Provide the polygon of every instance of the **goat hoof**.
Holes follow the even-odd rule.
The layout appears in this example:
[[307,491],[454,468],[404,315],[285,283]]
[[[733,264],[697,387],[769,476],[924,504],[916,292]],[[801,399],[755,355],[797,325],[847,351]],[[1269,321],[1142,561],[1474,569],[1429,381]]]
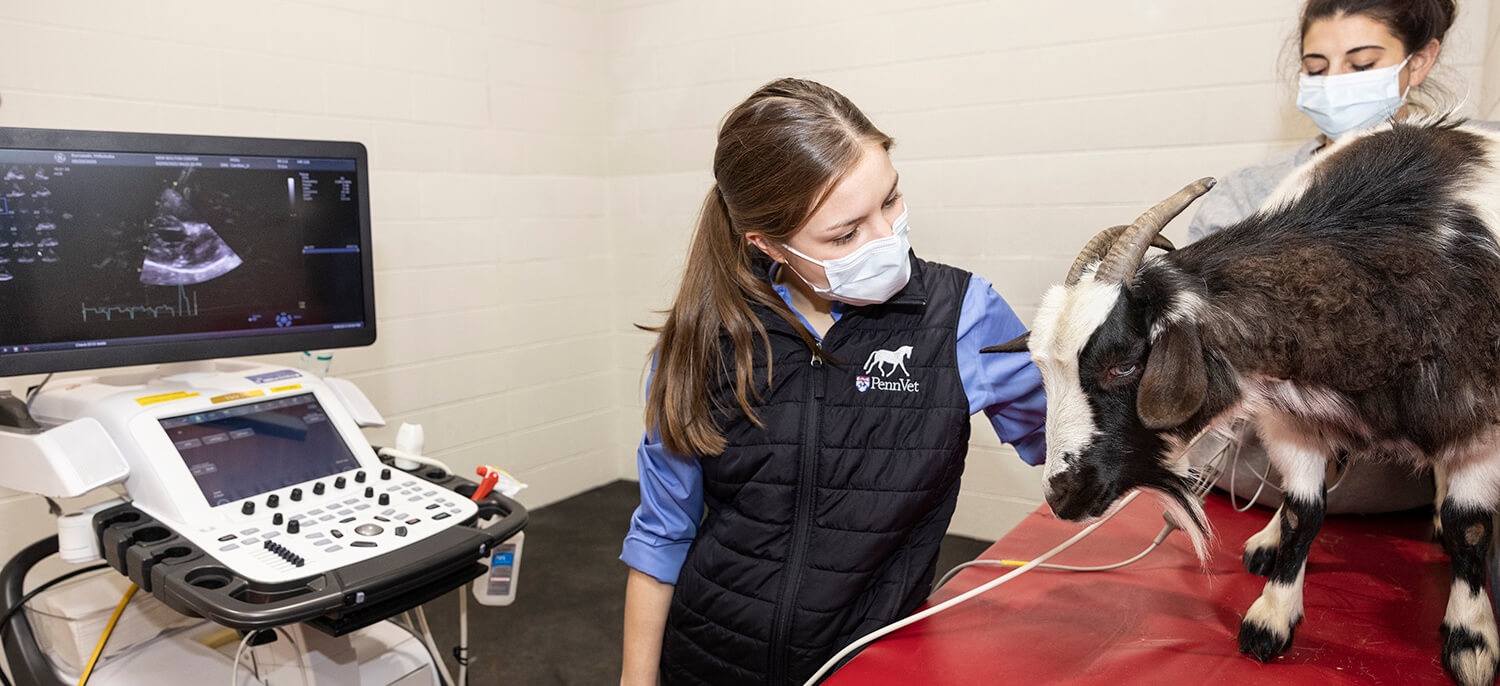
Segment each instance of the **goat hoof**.
[[1285,631],[1285,635],[1251,621],[1247,620],[1242,622],[1238,638],[1240,653],[1252,655],[1263,663],[1270,662],[1290,648],[1295,627],[1288,627]]
[[1273,569],[1276,557],[1276,549],[1272,547],[1263,547],[1255,549],[1247,549],[1242,556],[1243,565],[1249,573],[1262,577],[1269,577]]
[[1442,624],[1442,634],[1444,639],[1443,666],[1460,686],[1488,686],[1494,683],[1497,671],[1500,671],[1500,653],[1479,633],[1464,627],[1453,627],[1446,623]]

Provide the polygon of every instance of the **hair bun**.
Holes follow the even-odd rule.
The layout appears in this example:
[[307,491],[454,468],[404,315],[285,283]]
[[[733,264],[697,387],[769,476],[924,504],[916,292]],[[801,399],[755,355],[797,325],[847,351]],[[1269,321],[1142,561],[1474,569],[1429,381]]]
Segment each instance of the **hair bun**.
[[1378,21],[1399,39],[1408,54],[1421,50],[1433,40],[1441,41],[1454,23],[1457,13],[1457,0],[1307,0],[1301,14],[1299,35],[1304,37],[1312,23],[1323,19],[1342,16],[1364,16]]

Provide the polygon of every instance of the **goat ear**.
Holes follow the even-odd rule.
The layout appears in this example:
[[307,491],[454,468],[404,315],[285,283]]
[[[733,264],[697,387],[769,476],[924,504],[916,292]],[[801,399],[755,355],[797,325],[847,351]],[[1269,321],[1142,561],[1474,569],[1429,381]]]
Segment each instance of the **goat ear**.
[[1196,327],[1189,324],[1175,323],[1166,327],[1153,343],[1138,391],[1136,412],[1147,429],[1158,430],[1173,428],[1187,421],[1201,407],[1207,392],[1207,372],[1200,338]]
[[1027,352],[1030,332],[1028,332],[1008,342],[1001,344],[980,349],[980,353],[1006,353]]

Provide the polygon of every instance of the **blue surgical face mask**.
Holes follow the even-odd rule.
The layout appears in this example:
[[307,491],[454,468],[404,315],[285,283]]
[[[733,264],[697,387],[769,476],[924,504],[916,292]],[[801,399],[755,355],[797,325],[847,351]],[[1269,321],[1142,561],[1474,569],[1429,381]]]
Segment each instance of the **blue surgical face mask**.
[[906,286],[910,276],[908,229],[908,211],[904,208],[902,213],[893,223],[893,235],[869,241],[847,256],[832,260],[816,260],[784,244],[786,250],[824,268],[829,287],[819,287],[803,279],[819,295],[853,305],[865,305],[883,303]]
[[1329,139],[1335,140],[1348,133],[1379,124],[1391,118],[1405,102],[1406,93],[1400,87],[1400,72],[1409,61],[1409,57],[1400,64],[1378,69],[1328,76],[1311,76],[1303,73],[1299,78],[1298,109],[1307,114]]

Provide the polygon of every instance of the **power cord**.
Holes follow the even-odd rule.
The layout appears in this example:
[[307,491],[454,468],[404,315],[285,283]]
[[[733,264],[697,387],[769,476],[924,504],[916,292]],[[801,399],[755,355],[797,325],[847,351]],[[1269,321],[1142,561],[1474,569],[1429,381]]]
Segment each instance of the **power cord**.
[[[247,632],[241,640],[235,653],[231,675],[231,686],[239,686],[238,674],[243,658],[245,649],[254,636],[270,631],[278,633],[286,639],[292,650],[297,656],[297,666],[303,686],[309,686],[308,674],[311,670],[311,665],[307,662],[306,654],[288,630],[280,626],[270,629],[260,629]],[[254,666],[256,672],[251,676],[258,683],[264,683],[258,672],[259,666]]]
[[[98,564],[69,572],[46,582],[26,594],[13,606],[7,609],[3,616],[0,616],[0,637],[2,637],[9,626],[12,617],[23,609],[28,602],[41,593],[63,582],[88,573],[108,569],[108,564]],[[0,686],[13,686],[2,670],[0,672]]]
[[[1121,562],[1098,566],[1075,566],[1045,563],[1036,565],[1037,568],[1073,572],[1090,572],[1109,571],[1125,567],[1142,559],[1159,546],[1178,526],[1173,522],[1169,521],[1148,547],[1135,556]],[[1020,567],[1026,565],[1030,561],[1018,560],[972,560],[955,566],[940,579],[933,587],[934,591],[942,587],[962,569],[979,566],[993,566]]]
[[78,686],[86,686],[87,683],[103,653],[106,644],[128,604],[139,589],[133,582],[126,591],[108,622],[86,666],[81,674]]
[[826,662],[805,682],[805,686],[813,686],[847,656],[871,642],[892,632],[955,606],[1007,582],[1016,577],[1035,568],[1057,554],[1064,551],[1092,533],[1140,495],[1140,491],[1133,491],[1127,495],[1102,518],[1083,529],[1063,543],[1020,567],[996,579],[933,607],[881,628],[862,637],[845,647]]
[[54,373],[48,373],[41,382],[29,389],[25,399],[28,410],[29,410],[35,398],[46,384],[53,378]]

